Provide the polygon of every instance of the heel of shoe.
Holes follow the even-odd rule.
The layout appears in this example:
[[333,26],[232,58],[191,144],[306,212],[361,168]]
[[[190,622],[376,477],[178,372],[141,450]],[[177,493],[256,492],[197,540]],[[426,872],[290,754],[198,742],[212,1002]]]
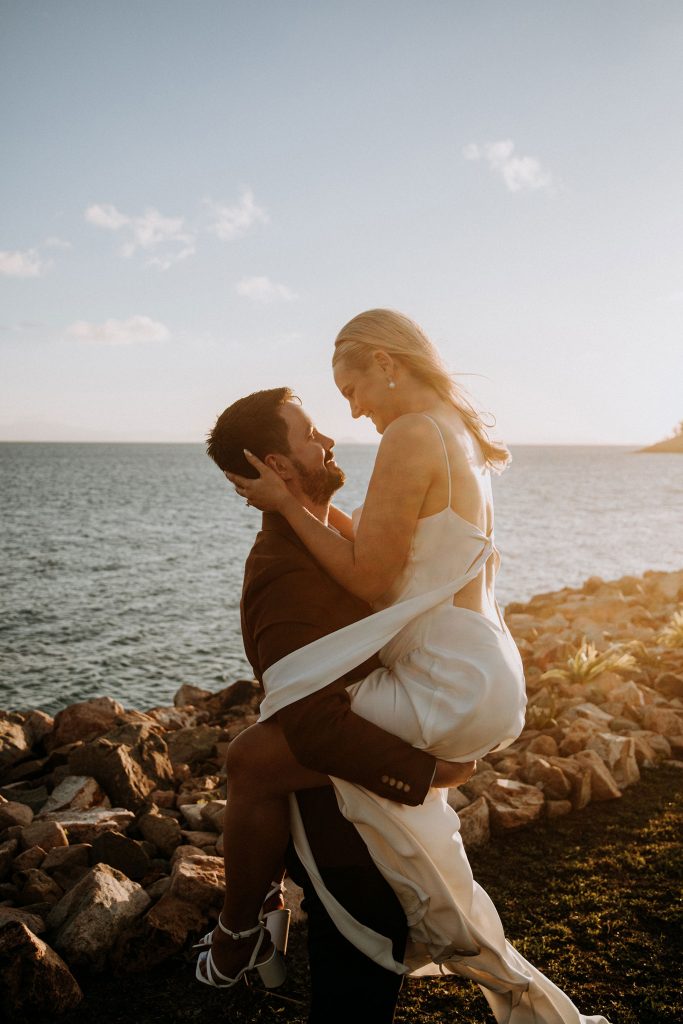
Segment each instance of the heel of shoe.
[[272,957],[265,963],[257,965],[257,969],[263,984],[267,989],[277,988],[284,983],[286,976],[286,965],[281,953],[275,948]]
[[272,941],[276,949],[284,955],[287,951],[288,937],[291,915],[291,911],[285,908],[272,911],[264,916],[263,921],[270,935]]

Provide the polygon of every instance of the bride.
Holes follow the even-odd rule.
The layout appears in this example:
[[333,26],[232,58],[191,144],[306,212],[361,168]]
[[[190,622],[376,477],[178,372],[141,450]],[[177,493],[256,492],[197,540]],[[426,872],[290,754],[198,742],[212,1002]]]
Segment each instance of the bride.
[[367,955],[396,972],[456,974],[478,982],[500,1024],[598,1024],[604,1017],[583,1017],[568,998],[506,942],[495,906],[473,879],[458,830],[459,823],[442,790],[432,789],[421,806],[409,806],[385,799],[342,779],[332,778],[342,813],[356,826],[381,872],[393,887],[406,913],[411,935],[404,963],[395,962],[389,941],[353,919],[326,889],[307,844],[295,801],[283,793],[283,778],[292,790],[316,784],[277,738],[277,711],[328,684],[379,650],[382,667],[349,688],[353,711],[438,758],[465,763],[513,743],[524,725],[525,692],[521,659],[495,600],[494,584],[499,558],[494,541],[490,471],[502,471],[510,460],[508,450],[488,437],[483,421],[445,370],[435,349],[417,325],[398,312],[379,309],[360,314],[343,327],[336,339],[333,366],[335,381],[355,417],[368,416],[382,436],[365,503],[352,518],[333,508],[327,528],[296,501],[276,472],[245,451],[259,478],[227,475],[252,506],[282,514],[320,564],[347,590],[373,604],[376,613],[288,655],[265,672],[260,723],[239,736],[254,772],[261,762],[278,784],[269,802],[269,843],[230,848],[228,877],[241,880],[239,887],[228,884],[225,906],[214,935],[207,936],[197,977],[220,984],[241,976],[245,961],[270,971],[277,955],[245,926],[257,918],[266,885],[281,861],[290,828],[299,855],[337,929]]

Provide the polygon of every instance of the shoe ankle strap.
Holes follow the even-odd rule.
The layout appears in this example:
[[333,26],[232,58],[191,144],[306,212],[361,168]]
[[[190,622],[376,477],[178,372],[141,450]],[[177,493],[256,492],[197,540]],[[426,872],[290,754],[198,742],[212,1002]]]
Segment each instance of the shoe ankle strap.
[[251,936],[264,929],[261,922],[257,923],[257,925],[247,930],[235,932],[229,929],[224,925],[219,914],[218,921],[218,925],[221,931],[225,934],[236,940]]

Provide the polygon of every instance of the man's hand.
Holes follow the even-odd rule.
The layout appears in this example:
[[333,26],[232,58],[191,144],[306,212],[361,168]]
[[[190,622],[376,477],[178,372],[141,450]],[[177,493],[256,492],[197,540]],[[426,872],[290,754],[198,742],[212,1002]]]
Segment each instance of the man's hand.
[[431,786],[433,788],[453,788],[461,785],[467,782],[472,776],[476,769],[476,761],[461,763],[453,762],[437,759],[436,770]]

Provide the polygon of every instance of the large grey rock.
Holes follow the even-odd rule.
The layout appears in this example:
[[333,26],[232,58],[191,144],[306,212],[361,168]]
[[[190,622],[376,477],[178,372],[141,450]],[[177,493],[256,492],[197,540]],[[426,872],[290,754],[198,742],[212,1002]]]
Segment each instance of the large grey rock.
[[118,936],[130,923],[143,914],[150,904],[150,899],[144,889],[117,870],[104,864],[97,864],[68,892],[49,914],[48,926],[54,933],[54,946],[70,964],[84,964],[96,970],[103,968],[107,956]]
[[46,852],[55,847],[68,846],[69,843],[66,832],[62,825],[53,820],[37,820],[22,830],[21,844],[25,850],[35,845],[39,846]]
[[32,809],[25,804],[15,801],[9,801],[4,798],[0,797],[0,832],[7,828],[17,825],[23,827],[30,825],[34,816]]
[[630,737],[616,735],[612,733],[600,733],[589,740],[588,749],[596,751],[605,763],[619,788],[623,789],[640,780],[640,772],[637,763],[634,740]]
[[81,811],[71,810],[52,812],[47,819],[57,821],[64,828],[71,843],[92,843],[96,837],[105,831],[116,831],[125,832],[136,816],[133,812],[121,807],[111,808],[93,808]]
[[158,814],[153,811],[142,816],[138,822],[138,827],[143,837],[155,846],[163,856],[170,857],[181,841],[181,828],[179,823],[175,818]]
[[192,856],[177,860],[173,866],[169,891],[170,895],[189,903],[200,910],[206,912],[213,910],[219,911],[223,904],[225,889],[224,865],[221,858],[210,856]]
[[200,725],[193,728],[180,729],[168,735],[168,747],[170,759],[174,763],[196,764],[211,758],[216,752],[216,744],[221,733],[219,728],[206,725]]
[[167,890],[143,918],[136,920],[122,931],[112,958],[117,970],[129,972],[144,972],[155,966],[182,949],[190,933],[199,935],[208,930],[208,918],[199,908],[172,895]]
[[93,863],[105,863],[124,873],[127,877],[135,881],[139,881],[146,875],[150,868],[150,860],[141,843],[118,832],[108,831],[96,838],[92,845],[92,857]]
[[147,774],[136,759],[130,747],[101,736],[95,741],[76,748],[71,753],[69,759],[70,770],[77,774],[87,775],[95,778],[115,805],[128,807],[136,811],[143,806],[148,796],[157,785],[156,780]]
[[6,1019],[23,1020],[36,1013],[48,1013],[51,1018],[75,1007],[82,1001],[83,995],[81,989],[61,957],[23,923],[15,921],[0,925],[0,1006]]
[[591,774],[591,791],[593,800],[600,801],[618,798],[621,796],[621,792],[611,773],[600,756],[594,749],[579,751],[573,755],[575,760],[589,769]]
[[472,849],[486,844],[490,838],[490,816],[489,805],[485,797],[480,797],[458,812],[460,823],[460,831],[463,842],[467,849]]

